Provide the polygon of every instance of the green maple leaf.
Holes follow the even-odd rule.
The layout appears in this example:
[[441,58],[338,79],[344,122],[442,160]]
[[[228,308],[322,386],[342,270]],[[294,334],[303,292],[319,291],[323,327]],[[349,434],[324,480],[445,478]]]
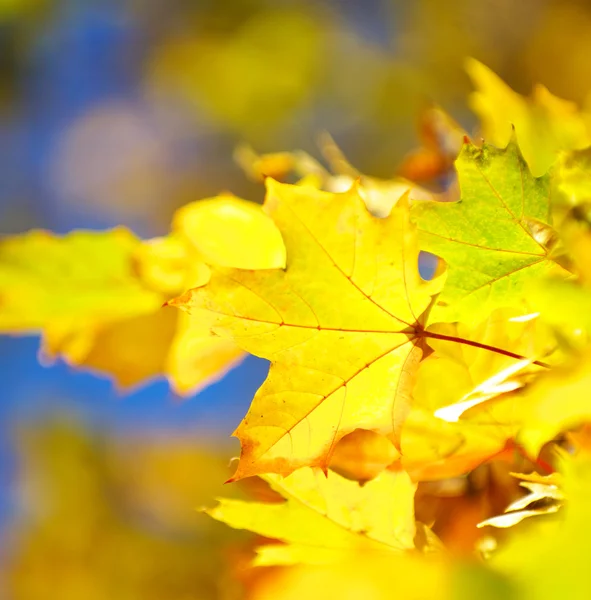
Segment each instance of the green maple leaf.
[[522,300],[525,282],[545,275],[558,268],[551,256],[551,244],[553,237],[550,221],[550,178],[548,174],[537,178],[532,176],[514,140],[503,150],[486,144],[481,149],[466,142],[456,162],[462,199],[449,203],[430,201],[416,203],[412,210],[412,218],[419,228],[420,248],[444,259],[448,268],[447,281],[431,314],[431,322],[484,319],[494,308],[514,305]]

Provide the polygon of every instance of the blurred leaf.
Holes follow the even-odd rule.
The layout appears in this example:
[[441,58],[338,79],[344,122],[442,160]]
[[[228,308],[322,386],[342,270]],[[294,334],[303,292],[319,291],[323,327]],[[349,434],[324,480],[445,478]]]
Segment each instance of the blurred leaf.
[[291,176],[298,178],[297,184],[334,193],[345,192],[356,186],[369,211],[376,216],[387,217],[398,200],[407,192],[410,200],[431,200],[435,195],[409,180],[399,177],[388,179],[381,179],[364,175],[351,165],[330,135],[325,132],[320,137],[320,148],[329,166],[328,170],[311,156],[301,151],[264,154],[260,155],[246,145],[239,146],[234,155],[238,163],[248,176],[256,181],[263,181],[267,176],[282,181],[289,181]]
[[177,327],[167,355],[165,369],[172,387],[176,392],[182,395],[189,395],[218,380],[242,361],[245,355],[231,340],[214,335],[210,330],[208,315],[202,312],[195,314],[177,314]]
[[198,36],[174,38],[157,47],[150,66],[149,85],[151,92],[164,97],[176,95],[199,111],[206,111],[209,119],[215,119],[220,125],[237,130],[250,139],[259,137],[269,130],[278,126],[292,112],[303,105],[314,92],[314,87],[318,82],[324,57],[323,47],[325,34],[318,21],[318,15],[301,10],[280,7],[259,12],[244,20],[238,30],[229,35],[207,31]]
[[[429,560],[411,554],[379,555],[362,550],[352,553],[340,562],[326,565],[298,565],[278,570],[263,579],[255,588],[252,594],[252,600],[300,600],[304,598],[316,599],[322,597],[343,600],[391,600],[393,596],[406,600],[443,600],[448,598],[449,578],[445,563],[433,559]],[[461,598],[476,598],[477,596],[466,595]]]
[[274,475],[262,476],[287,502],[268,504],[221,499],[215,508],[205,510],[209,515],[235,528],[250,530],[266,537],[284,541],[286,545],[267,545],[257,548],[256,565],[290,564],[303,562],[315,564],[329,563],[347,556],[347,552],[382,553],[414,549],[415,523],[413,502],[415,487],[404,472],[385,472],[363,487],[330,471],[326,475],[317,470],[303,467],[285,478]]
[[331,469],[348,478],[362,482],[371,480],[381,473],[388,465],[392,464],[399,455],[394,446],[388,438],[375,432],[362,429],[358,429],[343,437],[336,445],[329,465]]
[[513,423],[486,419],[482,423],[478,420],[464,419],[456,423],[448,423],[419,408],[415,408],[409,413],[402,432],[401,441],[402,464],[414,481],[430,481],[444,479],[466,474],[485,462],[494,458],[500,458],[507,445],[507,441],[515,431]]
[[555,516],[530,519],[512,529],[513,535],[492,557],[491,563],[498,571],[511,577],[518,586],[518,597],[527,600],[547,600],[564,597],[574,600],[587,598],[591,584],[591,575],[588,569],[588,557],[591,550],[591,511],[589,503],[591,492],[591,462],[588,452],[582,450],[575,457],[563,455],[560,467],[563,477],[563,491],[567,500],[563,508]]
[[542,375],[531,386],[526,389],[519,401],[519,410],[524,424],[518,438],[532,455],[537,455],[543,445],[559,433],[569,428],[591,421],[591,407],[588,400],[591,389],[591,355],[586,351],[582,356],[561,367],[557,367],[550,372]]
[[416,182],[425,181],[429,182],[450,174],[453,170],[453,165],[462,147],[466,134],[462,127],[457,123],[442,109],[435,105],[429,105],[422,110],[420,114],[419,131],[422,147],[408,154],[403,161],[398,170],[402,176]]
[[120,385],[128,386],[161,373],[165,350],[171,339],[176,318],[172,311],[159,312],[164,297],[143,285],[136,272],[134,255],[142,243],[127,230],[118,229],[107,232],[74,232],[62,238],[40,231],[4,239],[0,246],[0,328],[11,333],[43,332],[42,352],[49,360],[61,354],[70,364],[81,365],[109,373]]
[[476,526],[480,527],[491,526],[503,528],[510,527],[530,517],[557,512],[561,507],[564,500],[564,495],[556,483],[557,479],[556,473],[544,477],[533,473],[534,477],[526,476],[528,480],[523,481],[519,484],[527,489],[529,493],[515,501],[505,508],[504,514],[487,519]]
[[558,152],[562,150],[578,150],[591,145],[591,115],[580,112],[574,103],[558,98],[541,85],[535,86],[531,99],[524,98],[512,90],[488,68],[474,59],[469,59],[466,64],[467,71],[477,89],[471,96],[470,102],[473,109],[481,119],[484,138],[487,142],[503,148],[510,142],[513,126],[524,158],[534,176],[538,177],[546,173],[556,158]]
[[[198,252],[204,262],[218,266],[246,269],[261,269],[284,268],[286,260],[285,249],[281,234],[271,218],[258,205],[227,194],[215,198],[197,201],[180,208],[175,214],[172,227],[184,240]],[[195,282],[193,286],[202,285]]]
[[133,254],[141,242],[127,230],[120,228],[106,232],[75,232],[61,238],[41,230],[3,239],[0,244],[0,273],[1,299],[0,326],[6,332],[35,331],[47,326],[74,329],[81,326],[93,326],[151,312],[161,305],[160,295],[144,288],[134,272]]
[[87,330],[82,329],[73,334],[66,332],[63,338],[52,328],[44,337],[41,352],[51,357],[62,354],[70,364],[90,369],[95,372],[108,374],[124,389],[149,381],[164,374],[170,346],[177,327],[178,317],[171,309],[163,309],[152,313],[104,325],[90,338]]
[[285,248],[279,231],[258,205],[225,195],[186,205],[175,214],[172,233],[167,237],[141,242],[127,230],[119,229],[108,232],[74,232],[61,238],[39,231],[3,239],[0,246],[0,330],[12,333],[43,333],[42,353],[49,359],[61,355],[71,364],[85,367],[110,375],[120,386],[129,387],[159,376],[167,376],[174,390],[182,394],[189,394],[220,377],[244,356],[234,343],[210,334],[210,320],[205,313],[187,316],[161,306],[171,296],[209,281],[210,272],[208,264],[234,265],[246,268],[279,268],[285,264]]

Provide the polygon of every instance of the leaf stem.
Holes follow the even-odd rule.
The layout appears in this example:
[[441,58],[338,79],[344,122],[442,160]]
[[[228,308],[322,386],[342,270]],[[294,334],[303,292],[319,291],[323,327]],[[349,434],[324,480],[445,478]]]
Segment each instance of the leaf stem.
[[528,454],[524,448],[520,445],[513,442],[512,449],[515,451],[528,461],[537,466],[547,474],[555,473],[555,469],[548,463],[544,460],[539,457],[534,458]]
[[[527,357],[521,355],[504,349],[459,337],[440,334],[423,330],[422,333],[423,337],[427,338],[431,338],[448,341],[471,346],[513,358],[519,360],[525,360]],[[536,360],[531,363],[546,368],[550,368],[550,365],[541,361]]]

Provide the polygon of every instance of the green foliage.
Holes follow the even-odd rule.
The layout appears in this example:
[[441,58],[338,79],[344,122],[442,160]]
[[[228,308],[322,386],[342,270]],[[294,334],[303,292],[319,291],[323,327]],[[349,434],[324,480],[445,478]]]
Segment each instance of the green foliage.
[[460,200],[449,203],[429,201],[414,204],[413,218],[419,229],[421,248],[444,258],[448,268],[446,284],[431,315],[431,321],[461,321],[480,320],[496,308],[522,304],[525,283],[547,275],[555,268],[551,256],[552,244],[556,242],[551,228],[549,174],[536,179],[531,175],[514,140],[503,151],[486,144],[479,148],[471,144],[465,144],[456,162],[460,189]]

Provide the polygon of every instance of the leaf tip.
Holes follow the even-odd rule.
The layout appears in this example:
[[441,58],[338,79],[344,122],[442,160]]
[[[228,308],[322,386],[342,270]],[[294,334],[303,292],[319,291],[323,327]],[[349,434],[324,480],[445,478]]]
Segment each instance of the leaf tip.
[[180,309],[187,311],[192,297],[192,290],[189,290],[179,296],[168,300],[162,305],[162,308],[167,307],[172,307]]

